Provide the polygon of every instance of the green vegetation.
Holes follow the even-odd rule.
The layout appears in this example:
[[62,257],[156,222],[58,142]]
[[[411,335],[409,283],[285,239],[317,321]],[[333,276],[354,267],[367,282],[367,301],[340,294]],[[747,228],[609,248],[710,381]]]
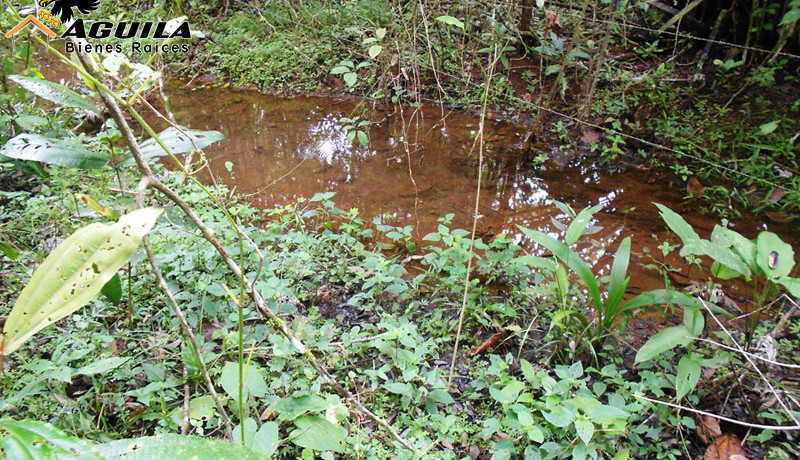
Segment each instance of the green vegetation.
[[[0,315],[0,447],[7,458],[171,458],[558,459],[696,458],[739,437],[753,457],[796,458],[798,341],[800,288],[794,248],[770,230],[748,239],[724,221],[705,238],[679,214],[654,202],[663,223],[656,250],[642,249],[641,260],[665,279],[657,289],[632,293],[632,239],[622,227],[616,246],[602,248],[609,260],[607,274],[595,270],[582,247],[609,245],[593,238],[601,205],[578,210],[560,202],[559,233],[520,227],[525,242],[502,233],[484,238],[452,225],[454,215],[441,216],[437,230],[417,239],[412,225],[395,226],[336,206],[334,192],[323,192],[269,209],[257,209],[222,184],[207,185],[194,173],[206,160],[202,149],[221,139],[223,134],[175,125],[157,134],[141,113],[160,92],[162,58],[95,54],[64,61],[79,71],[84,85],[71,89],[43,78],[30,54],[50,44],[36,36],[0,46],[3,68],[0,106]],[[168,60],[173,72],[207,72],[218,79],[268,90],[353,92],[386,104],[418,105],[426,101],[468,108],[481,104],[478,161],[483,162],[483,123],[491,107],[505,107],[505,118],[527,114],[536,126],[553,126],[552,133],[539,133],[567,151],[586,142],[606,166],[632,160],[672,169],[709,208],[736,220],[744,203],[777,219],[794,220],[800,210],[796,149],[799,100],[783,105],[769,96],[797,86],[785,56],[796,50],[800,4],[753,6],[744,34],[725,37],[742,54],[684,66],[687,43],[675,36],[671,60],[661,41],[634,36],[628,28],[665,21],[651,9],[620,1],[547,6],[542,1],[489,5],[412,2],[189,2],[158,3],[144,12],[103,4],[118,17],[189,14],[208,35],[188,61]],[[347,141],[369,146],[370,118],[343,117]],[[578,142],[580,125],[604,132],[605,141]],[[691,276],[688,292],[671,280],[683,262]],[[697,25],[708,19],[685,10],[670,17]],[[610,55],[631,48],[638,66]],[[646,316],[680,324],[648,329]],[[9,29],[19,18],[3,15],[0,25]],[[772,52],[754,59],[754,48]],[[691,83],[680,86],[688,66]]]

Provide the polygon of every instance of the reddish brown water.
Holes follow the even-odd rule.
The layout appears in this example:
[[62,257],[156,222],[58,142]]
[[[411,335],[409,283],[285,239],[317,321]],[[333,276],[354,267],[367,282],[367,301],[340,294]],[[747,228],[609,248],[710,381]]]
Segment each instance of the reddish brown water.
[[[259,207],[271,207],[326,191],[337,192],[333,200],[341,209],[358,208],[369,223],[377,215],[386,223],[415,226],[417,237],[436,230],[438,218],[450,213],[454,214],[452,227],[471,229],[479,155],[473,145],[480,124],[476,117],[458,112],[448,113],[443,121],[438,106],[392,114],[387,123],[384,110],[370,111],[351,100],[315,97],[278,97],[250,91],[202,87],[186,89],[174,88],[170,97],[178,122],[196,129],[215,129],[225,134],[226,139],[205,150],[216,178],[235,187],[239,193],[252,194],[252,202]],[[611,266],[606,251],[625,236],[633,236],[632,290],[663,287],[663,275],[641,268],[653,260],[644,256],[644,246],[655,252],[660,241],[669,235],[652,202],[663,203],[685,216],[704,237],[719,219],[700,213],[695,202],[687,201],[684,187],[669,177],[634,168],[612,172],[587,161],[570,160],[558,146],[541,144],[525,145],[526,129],[506,123],[487,122],[478,232],[486,237],[503,232],[523,241],[519,225],[559,234],[551,219],[565,220],[566,216],[552,203],[555,199],[569,204],[576,210],[600,203],[606,204],[593,223],[604,228],[592,238],[598,243],[583,245],[581,251],[601,275]],[[355,146],[347,141],[340,118],[363,114],[378,122],[369,128],[369,147]],[[752,238],[760,229],[772,229],[796,245],[798,237],[790,226],[765,222],[750,214],[736,221],[735,229]],[[551,158],[541,166],[535,166],[533,159],[540,153]],[[234,164],[230,172],[225,167],[226,161]],[[669,259],[670,264],[681,265],[677,259]]]

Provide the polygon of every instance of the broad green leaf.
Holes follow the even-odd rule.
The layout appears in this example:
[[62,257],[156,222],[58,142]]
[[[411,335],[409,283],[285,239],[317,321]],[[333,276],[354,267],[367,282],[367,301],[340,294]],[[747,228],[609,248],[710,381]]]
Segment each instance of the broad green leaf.
[[614,257],[608,287],[608,297],[606,301],[605,316],[605,322],[613,321],[614,317],[617,312],[617,307],[621,302],[626,290],[629,280],[626,276],[630,257],[631,243],[630,237],[626,237],[621,243]]
[[616,422],[627,420],[630,414],[624,410],[613,406],[601,404],[601,405],[591,408],[588,412],[588,416],[593,423],[604,425],[610,425]]
[[553,269],[552,259],[527,254],[515,258],[514,260],[519,263],[542,269],[548,270],[548,271]]
[[25,131],[33,131],[46,126],[49,124],[49,120],[44,117],[33,115],[21,115],[14,118],[14,121]]
[[517,380],[513,380],[503,387],[494,386],[490,387],[490,394],[495,400],[501,404],[506,405],[516,402],[520,392],[526,387],[523,383]]
[[440,389],[434,389],[428,396],[428,398],[435,402],[439,403],[448,404],[452,404],[456,402],[452,397],[446,390]]
[[588,445],[594,433],[594,426],[592,422],[587,420],[575,420],[574,424],[576,431],[579,437],[584,443]]
[[657,207],[662,218],[671,230],[680,237],[684,244],[686,244],[691,241],[699,240],[700,238],[690,225],[679,215],[667,207],[658,203],[653,203]]
[[340,65],[333,68],[330,72],[330,74],[337,75],[343,74],[351,71],[352,69],[345,66]]
[[279,443],[279,428],[277,423],[273,422],[265,422],[255,435],[251,445],[248,445],[251,449],[268,457],[272,457],[277,450]]
[[576,416],[574,412],[568,410],[562,406],[556,406],[552,412],[542,412],[542,414],[546,420],[555,426],[560,428],[564,428],[574,421]]
[[149,460],[158,459],[181,460],[213,460],[226,459],[249,460],[260,460],[268,458],[263,455],[245,447],[223,440],[212,440],[199,437],[165,433],[160,435],[130,439],[124,439],[98,445],[87,451],[78,452],[81,458],[88,453],[98,453],[103,458],[126,460]]
[[702,332],[704,328],[704,321],[703,310],[698,307],[690,306],[686,306],[684,309],[684,324],[693,336],[699,336]]
[[145,208],[130,213],[121,217],[118,223],[109,226],[97,223],[79,229],[58,246],[45,260],[35,272],[19,296],[6,321],[3,332],[2,354],[7,356],[18,348],[35,333],[47,326],[73,313],[93,299],[139,246],[141,240],[151,229],[161,213],[161,209]]
[[509,438],[500,438],[494,445],[491,450],[492,454],[491,460],[510,460],[512,455],[516,450],[515,441]]
[[130,360],[129,358],[115,357],[108,357],[110,358],[101,359],[93,362],[76,370],[75,375],[83,375],[90,376],[98,374],[104,374],[110,371],[118,368]]
[[775,120],[770,122],[763,124],[759,126],[759,132],[762,134],[766,135],[771,133],[775,131],[779,125],[781,121],[782,120]]
[[9,243],[0,241],[0,252],[11,260],[15,260],[18,258],[19,254],[18,250],[14,246]]
[[[233,442],[236,444],[243,445],[249,447],[252,442],[258,427],[256,422],[252,417],[244,419],[243,423],[237,424],[233,429]],[[242,431],[244,431],[244,441],[242,441]]]
[[[266,396],[268,389],[264,378],[259,371],[258,366],[251,364],[245,367],[243,385],[244,393],[243,398],[247,399],[250,394],[259,399]],[[239,366],[237,362],[228,362],[224,365],[220,379],[220,383],[227,394],[237,401],[239,392]]]
[[280,416],[281,419],[290,421],[309,412],[322,411],[328,407],[328,403],[321,397],[314,395],[301,395],[284,398],[274,405],[274,409]]
[[25,460],[63,459],[75,459],[75,452],[84,451],[87,455],[82,455],[80,459],[95,460],[101,460],[105,458],[97,453],[87,452],[92,446],[92,442],[70,436],[56,428],[51,424],[38,421],[26,420],[17,421],[9,418],[0,419],[0,444],[5,458]]
[[685,242],[680,252],[681,257],[689,255],[705,255],[733,270],[738,272],[749,279],[751,270],[740,256],[730,248],[717,244],[715,244],[708,240],[700,239]]
[[662,289],[660,290],[646,291],[631,299],[620,308],[620,312],[627,311],[644,306],[655,305],[671,305],[673,304],[682,306],[699,307],[700,303],[694,298],[682,292],[671,289]]
[[463,22],[456,18],[452,16],[447,15],[443,15],[436,18],[437,21],[460,28],[460,29],[464,29],[465,26]]
[[775,281],[785,287],[789,293],[791,295],[797,299],[800,299],[800,278],[785,277],[775,280]]
[[532,415],[529,409],[525,406],[521,404],[512,404],[511,409],[517,414],[517,419],[522,427],[530,427],[534,425],[534,420]]
[[792,24],[800,20],[800,8],[794,8],[787,11],[778,25],[778,26],[782,26]]
[[[208,395],[192,398],[189,405],[189,416],[190,420],[196,420],[205,421],[211,419],[216,413],[216,406],[213,397]],[[184,411],[183,405],[180,405],[175,408],[171,414],[171,419],[176,425],[180,425],[182,422]]]
[[386,385],[385,388],[388,391],[395,394],[399,394],[407,397],[412,400],[416,399],[415,398],[415,393],[414,389],[405,383],[399,382],[393,382],[393,383]]
[[359,142],[362,146],[368,146],[369,144],[369,140],[367,134],[363,131],[360,130],[356,132],[357,138]]
[[304,416],[295,420],[296,429],[289,436],[293,442],[299,446],[308,448],[319,451],[327,451],[342,452],[344,449],[343,443],[345,439],[343,431],[340,427],[332,423],[323,417],[317,416]]
[[369,48],[368,52],[369,56],[373,59],[377,57],[381,52],[382,50],[382,46],[378,45],[373,45]]
[[348,72],[343,75],[343,78],[348,87],[352,87],[356,84],[357,80],[357,74],[354,72]]
[[[213,130],[205,131],[186,129],[179,130],[174,127],[170,127],[158,134],[158,136],[171,153],[177,155],[205,148],[213,143],[224,139],[224,134]],[[151,138],[141,143],[140,146],[141,151],[145,158],[151,158],[158,157],[168,154],[155,140]]]
[[122,296],[122,289],[121,280],[118,273],[115,273],[113,277],[105,284],[101,290],[101,292],[113,305],[117,305],[121,302]]
[[559,64],[554,64],[547,66],[545,70],[545,75],[549,76],[550,75],[557,73],[561,70],[562,66]]
[[37,96],[55,103],[62,106],[83,109],[95,113],[100,113],[94,104],[75,92],[60,84],[34,77],[29,77],[18,75],[9,75],[8,78],[14,82]]
[[589,265],[581,259],[577,253],[571,250],[564,244],[558,241],[545,233],[519,226],[525,235],[552,252],[557,257],[582,279],[588,290],[595,308],[599,311],[602,307],[602,302],[597,281]]
[[756,266],[755,260],[756,246],[753,241],[745,237],[736,231],[718,226],[715,226],[714,232],[718,227],[736,253],[740,256],[747,266],[752,268]]
[[524,359],[520,359],[520,367],[523,377],[530,383],[538,382],[539,380],[535,369],[531,363]]
[[612,459],[613,460],[629,460],[630,456],[630,452],[629,449],[620,449],[615,455]]
[[590,222],[594,214],[600,210],[605,205],[601,203],[595,206],[581,210],[575,218],[570,224],[566,233],[565,240],[566,244],[570,246],[577,242]]
[[676,396],[677,400],[681,399],[687,394],[694,390],[699,380],[701,369],[701,362],[693,353],[689,353],[681,357],[678,365],[676,381],[675,380]]
[[724,280],[728,280],[737,278],[743,275],[737,271],[730,268],[716,261],[714,261],[711,266],[711,272],[713,276],[719,279]]
[[785,277],[789,275],[795,265],[794,256],[794,252],[791,246],[783,241],[775,234],[771,232],[762,231],[756,239],[756,263],[769,279],[776,279]]
[[660,354],[677,346],[681,346],[686,345],[692,341],[693,337],[690,331],[684,326],[671,326],[659,332],[650,338],[638,352],[635,358],[635,363],[639,363],[644,361],[648,361]]
[[0,155],[19,160],[37,161],[48,164],[52,164],[83,169],[98,169],[104,167],[109,160],[109,156],[103,153],[91,151],[78,141],[72,139],[54,140],[38,134],[25,133],[10,139],[0,150]]

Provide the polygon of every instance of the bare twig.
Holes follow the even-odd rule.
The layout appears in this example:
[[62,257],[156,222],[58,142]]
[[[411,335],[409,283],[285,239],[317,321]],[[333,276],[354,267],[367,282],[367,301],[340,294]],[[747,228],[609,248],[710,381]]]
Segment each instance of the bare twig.
[[474,245],[477,227],[477,222],[479,214],[479,209],[483,160],[484,141],[483,136],[490,89],[495,66],[499,58],[498,44],[494,45],[494,55],[489,67],[483,97],[483,105],[480,118],[479,127],[476,140],[478,144],[478,152],[479,156],[478,160],[477,179],[473,220],[466,271],[466,276],[464,287],[456,337],[452,356],[450,366],[447,389],[450,390],[455,371],[456,362],[469,293],[470,277],[474,253]]
[[710,417],[730,423],[742,426],[758,429],[780,431],[800,431],[800,425],[791,426],[769,425],[754,424],[737,420],[709,412],[691,408],[677,404],[667,402],[649,398],[641,395],[635,394],[634,397],[654,403],[659,404],[678,409]]
[[702,298],[698,298],[698,299],[717,324],[720,327],[737,349],[745,358],[762,379],[768,388],[773,394],[790,419],[800,428],[800,423],[791,411],[766,377],[751,358],[749,354],[745,352],[724,326]]
[[184,379],[183,392],[184,390],[183,415],[183,419],[181,427],[181,435],[187,435],[190,427],[190,388],[188,378],[188,372],[185,363],[184,363],[182,371]]

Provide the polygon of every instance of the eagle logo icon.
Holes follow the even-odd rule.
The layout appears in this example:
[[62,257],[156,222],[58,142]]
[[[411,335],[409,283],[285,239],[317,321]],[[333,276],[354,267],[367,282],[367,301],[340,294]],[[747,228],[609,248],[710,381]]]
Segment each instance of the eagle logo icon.
[[51,16],[56,16],[60,18],[62,23],[68,23],[74,18],[74,14],[72,8],[76,8],[83,14],[87,14],[98,9],[100,5],[100,0],[40,0],[39,6],[44,7],[50,3],[54,4],[50,12]]

